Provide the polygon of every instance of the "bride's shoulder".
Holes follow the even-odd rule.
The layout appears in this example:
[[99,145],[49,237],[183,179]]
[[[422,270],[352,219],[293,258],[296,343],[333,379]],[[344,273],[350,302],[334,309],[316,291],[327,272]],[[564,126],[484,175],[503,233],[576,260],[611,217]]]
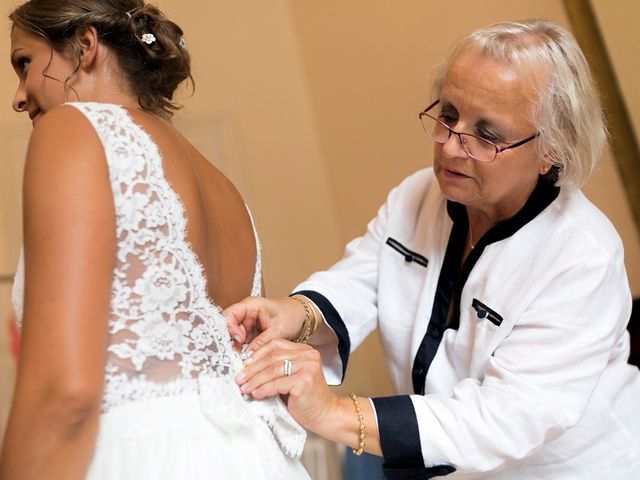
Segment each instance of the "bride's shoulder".
[[70,104],[63,104],[38,115],[34,121],[34,128],[31,136],[30,143],[39,142],[43,142],[54,145],[58,143],[63,143],[75,138],[76,142],[69,142],[70,144],[77,143],[79,147],[86,139],[83,134],[90,133],[93,129],[90,123],[84,114]]
[[51,182],[60,175],[64,177],[77,175],[81,173],[89,174],[98,172],[102,173],[106,167],[105,162],[105,155],[100,140],[91,124],[81,112],[69,105],[62,105],[49,110],[37,120],[29,142],[25,166],[25,187],[28,187],[31,181],[40,182]]

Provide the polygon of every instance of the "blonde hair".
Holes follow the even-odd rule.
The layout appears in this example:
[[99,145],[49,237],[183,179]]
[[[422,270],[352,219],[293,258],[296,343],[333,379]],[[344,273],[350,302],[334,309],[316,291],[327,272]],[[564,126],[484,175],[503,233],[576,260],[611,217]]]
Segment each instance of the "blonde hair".
[[[55,51],[60,52],[69,47],[77,53],[79,66],[81,54],[76,35],[79,29],[88,26],[95,27],[101,41],[111,49],[117,59],[118,65],[131,90],[135,94],[142,109],[166,118],[170,117],[181,106],[172,101],[175,91],[182,82],[188,79],[192,82],[189,52],[184,48],[183,32],[180,27],[168,19],[157,7],[147,4],[142,0],[29,0],[15,9],[9,16],[14,28],[20,28],[47,41]],[[144,33],[153,34],[154,39],[152,43],[143,42]]]
[[445,80],[448,69],[462,53],[477,52],[516,66],[523,66],[535,69],[542,81],[530,120],[540,134],[537,144],[538,153],[547,157],[553,165],[550,175],[554,175],[556,185],[571,188],[580,188],[588,179],[596,167],[607,139],[607,133],[599,95],[585,57],[571,34],[555,23],[547,20],[534,19],[514,22],[497,23],[477,30],[459,39],[448,56],[436,71],[433,90],[437,97]]

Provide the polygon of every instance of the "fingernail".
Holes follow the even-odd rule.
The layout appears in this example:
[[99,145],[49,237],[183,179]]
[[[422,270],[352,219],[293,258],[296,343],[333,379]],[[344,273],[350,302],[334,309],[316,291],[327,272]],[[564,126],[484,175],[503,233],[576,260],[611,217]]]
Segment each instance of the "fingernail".
[[252,355],[253,357],[253,351],[249,350],[250,351],[243,352],[240,357],[243,362],[248,363],[249,363],[253,360]]
[[237,383],[241,383],[245,381],[246,380],[246,376],[244,372],[242,372],[238,374],[235,379]]
[[236,341],[234,342],[241,343],[241,340],[239,336],[238,335],[234,335],[233,338]]

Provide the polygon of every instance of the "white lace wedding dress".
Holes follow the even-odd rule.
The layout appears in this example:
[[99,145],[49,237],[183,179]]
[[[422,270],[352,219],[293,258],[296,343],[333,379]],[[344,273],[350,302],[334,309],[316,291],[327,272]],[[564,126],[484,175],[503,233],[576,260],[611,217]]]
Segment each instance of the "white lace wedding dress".
[[[114,270],[108,324],[110,334],[99,432],[94,456],[87,478],[94,480],[193,479],[309,479],[299,460],[305,440],[305,432],[292,420],[280,398],[254,402],[243,398],[233,379],[243,365],[232,348],[225,320],[220,309],[208,299],[203,270],[186,238],[186,221],[182,204],[164,175],[161,156],[155,144],[122,107],[110,104],[72,103],[94,127],[104,147],[116,210],[117,264]],[[16,316],[21,319],[23,307],[24,269],[22,253],[15,280],[13,299]],[[259,295],[261,280],[259,247],[255,275],[251,295]]]

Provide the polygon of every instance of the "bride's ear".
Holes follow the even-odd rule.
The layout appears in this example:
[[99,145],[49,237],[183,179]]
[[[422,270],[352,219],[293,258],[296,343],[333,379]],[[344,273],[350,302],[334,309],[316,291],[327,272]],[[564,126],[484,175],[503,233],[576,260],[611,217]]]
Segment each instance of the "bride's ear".
[[91,25],[87,25],[79,28],[76,32],[75,46],[78,50],[80,59],[79,68],[86,71],[91,70],[95,63],[97,57],[99,42],[98,38],[99,38],[96,28]]

